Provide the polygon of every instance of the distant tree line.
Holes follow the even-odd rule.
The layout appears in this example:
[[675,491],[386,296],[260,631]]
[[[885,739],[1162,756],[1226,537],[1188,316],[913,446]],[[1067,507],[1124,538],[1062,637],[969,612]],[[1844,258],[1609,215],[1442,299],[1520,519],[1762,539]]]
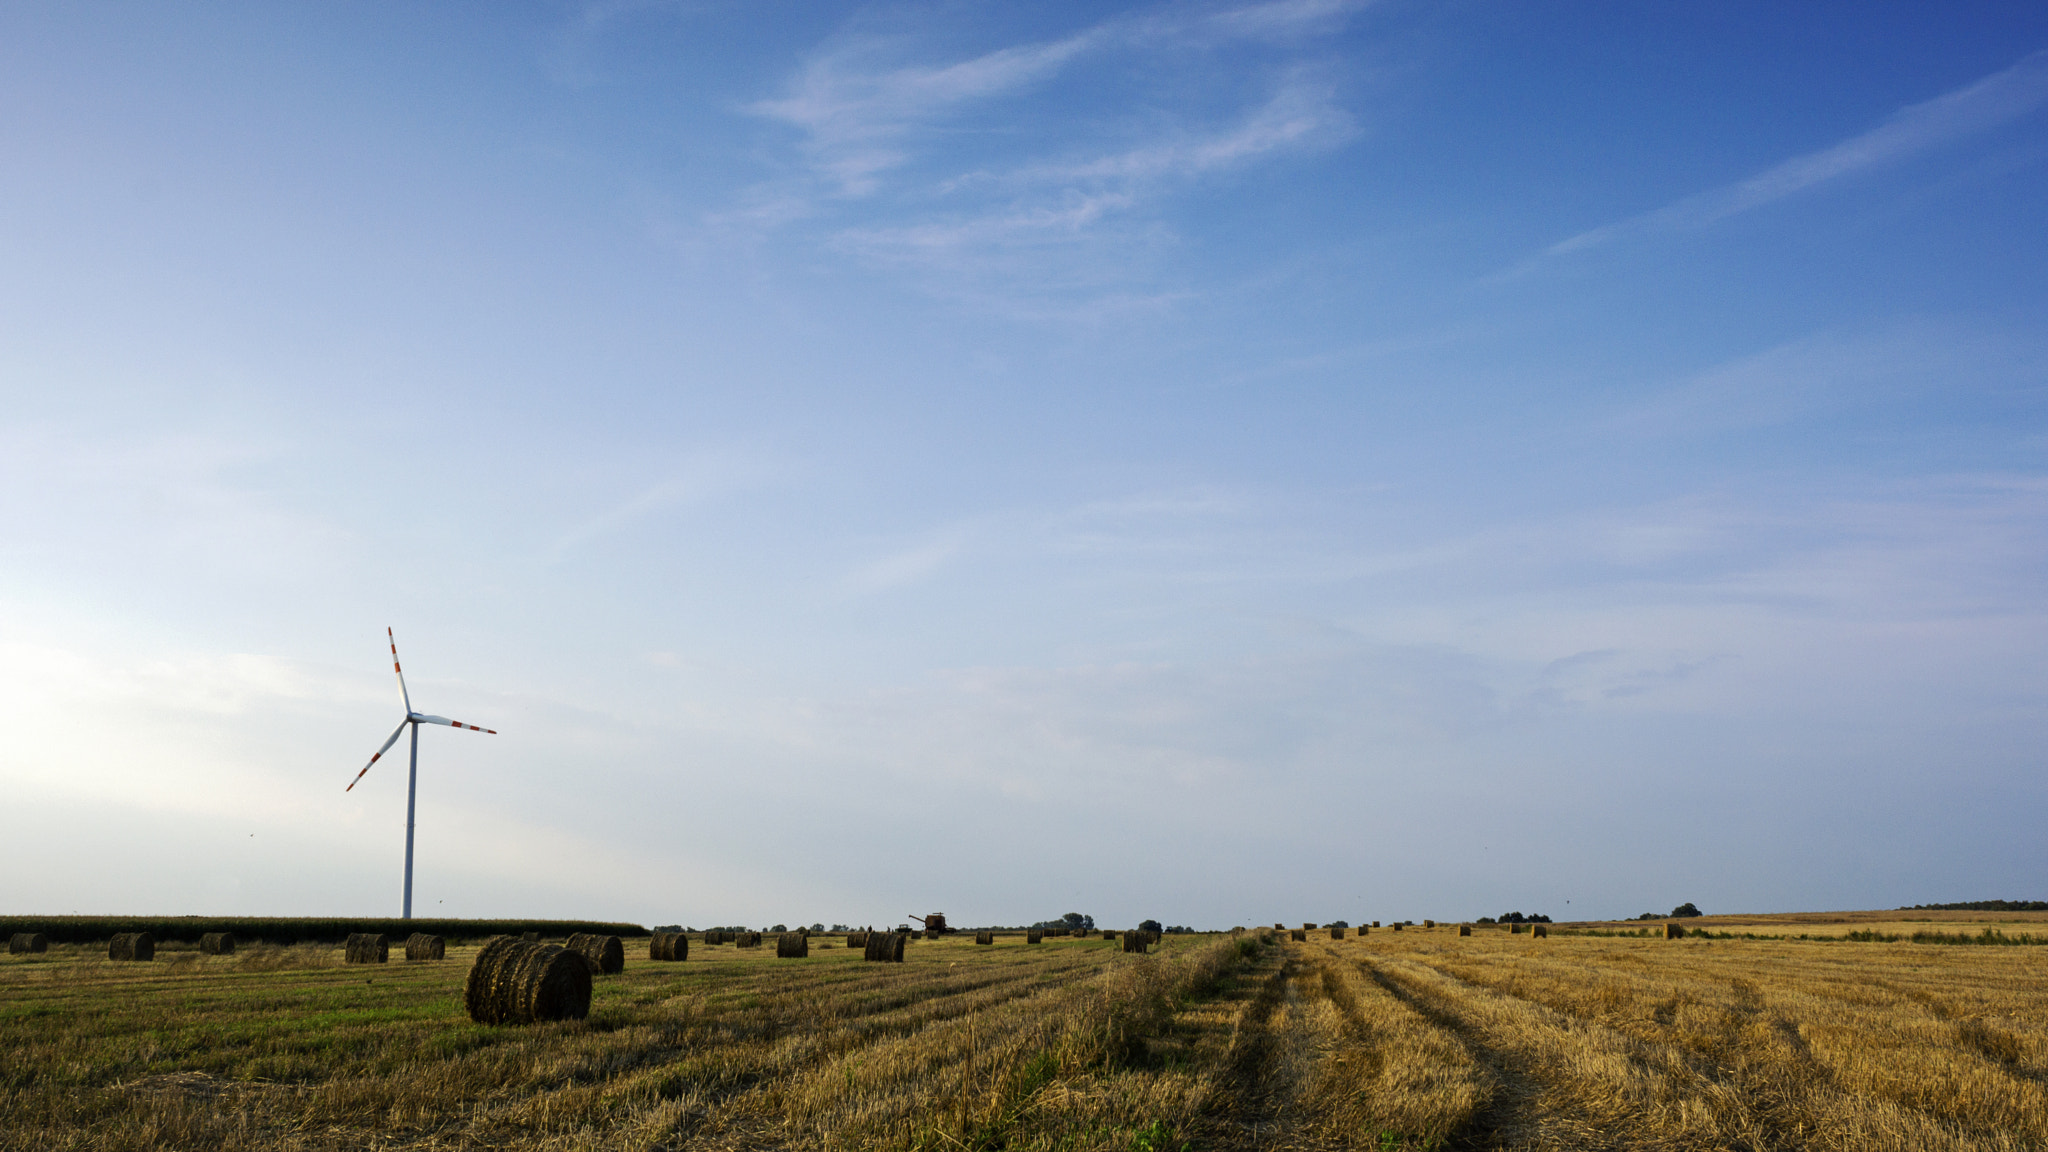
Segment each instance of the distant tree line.
[[[1479,924],[1497,924],[1552,923],[1551,918],[1545,914],[1526,915],[1517,911],[1504,914],[1497,917],[1480,917],[1475,922]],[[1408,925],[1413,921],[1407,921]]]
[[2018,912],[2048,911],[2048,901],[2035,900],[2031,901],[1985,900],[1965,902],[1920,904],[1903,907],[1899,910],[1952,910]]

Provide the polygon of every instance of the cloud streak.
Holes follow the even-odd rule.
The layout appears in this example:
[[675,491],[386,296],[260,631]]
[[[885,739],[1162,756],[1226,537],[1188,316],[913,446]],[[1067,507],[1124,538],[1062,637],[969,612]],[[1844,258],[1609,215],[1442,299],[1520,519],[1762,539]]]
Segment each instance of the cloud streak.
[[1631,235],[1698,228],[1832,182],[1845,179],[1990,130],[2032,112],[2048,100],[2048,49],[2030,54],[2012,66],[1940,97],[1903,108],[1878,127],[1825,149],[1795,157],[1744,180],[1687,197],[1659,209],[1581,233],[1552,245],[1544,255],[1558,256],[1593,248]]

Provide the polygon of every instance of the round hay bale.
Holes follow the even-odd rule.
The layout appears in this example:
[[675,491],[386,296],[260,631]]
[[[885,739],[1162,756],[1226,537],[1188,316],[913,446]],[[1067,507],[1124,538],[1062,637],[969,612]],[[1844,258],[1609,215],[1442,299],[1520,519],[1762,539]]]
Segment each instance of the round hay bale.
[[1304,931],[1314,931],[1318,926],[1315,922],[1304,922],[1303,927],[1302,925]]
[[1344,928],[1335,927],[1329,928],[1329,934],[1332,939],[1340,940],[1344,938],[1345,932]]
[[1306,930],[1299,929],[1290,930],[1291,939],[1296,942],[1306,942]]
[[807,934],[800,931],[780,933],[777,939],[776,958],[807,958],[809,947]]
[[1428,929],[1433,929],[1435,926],[1435,921],[1431,919],[1425,919],[1422,926]]
[[41,933],[22,932],[12,934],[9,947],[10,954],[29,954],[46,952],[48,945],[47,938]]
[[896,931],[892,932],[869,932],[865,946],[864,959],[868,961],[901,963],[903,959],[904,946],[907,941],[908,932]]
[[1147,949],[1149,942],[1149,932],[1133,930],[1122,933],[1121,945],[1123,953],[1136,953],[1143,954]]
[[565,945],[567,949],[580,955],[590,964],[593,975],[610,975],[622,972],[624,965],[624,950],[621,938],[615,935],[602,935],[586,933],[577,933],[570,936]]
[[1285,924],[1276,922],[1273,927],[1275,931],[1287,931]]
[[114,961],[152,961],[154,954],[154,939],[148,932],[116,933],[110,940],[108,957]]
[[1458,929],[1458,935],[1461,937],[1470,937],[1472,934],[1471,926],[1467,925],[1460,925]]
[[751,948],[761,946],[761,933],[749,931],[738,933],[735,942],[736,946],[742,948]]
[[591,964],[580,955],[559,947],[500,935],[487,941],[477,954],[465,982],[464,999],[469,1018],[480,1024],[528,1023],[552,1020],[583,1019],[588,1013],[591,991]]
[[200,943],[201,952],[208,955],[228,955],[234,953],[236,940],[231,933],[223,932],[203,933]]
[[1117,933],[1112,930],[1101,930],[1101,939],[1106,940],[1113,940],[1117,938]]
[[1370,926],[1374,928],[1382,927],[1380,921],[1373,921]]
[[437,961],[445,959],[445,940],[440,936],[417,932],[410,935],[406,942],[405,957],[407,961]]
[[990,930],[977,930],[975,940],[976,945],[994,945],[994,933]]
[[1532,933],[1534,938],[1547,938],[1548,934],[1548,926],[1544,924],[1539,923],[1532,925]]
[[388,963],[389,940],[386,935],[373,933],[353,933],[346,940],[344,961],[348,964]]
[[847,948],[865,948],[870,934],[866,932],[849,932],[846,936],[845,942]]
[[526,942],[539,942],[540,936],[539,931],[529,931],[522,933],[521,939]]
[[1667,922],[1664,926],[1664,938],[1668,940],[1677,939],[1683,939],[1685,935],[1685,929],[1677,923]]
[[1026,936],[1027,944],[1036,944],[1041,943],[1044,937],[1044,932],[1040,929],[1028,929]]
[[688,953],[688,935],[680,932],[656,932],[650,942],[649,957],[650,961],[686,961]]
[[1357,931],[1357,935],[1360,937],[1364,937],[1368,935],[1369,930],[1368,926],[1360,925]]
[[1400,922],[1395,922],[1392,926],[1392,930],[1396,932],[1402,931],[1404,925]]

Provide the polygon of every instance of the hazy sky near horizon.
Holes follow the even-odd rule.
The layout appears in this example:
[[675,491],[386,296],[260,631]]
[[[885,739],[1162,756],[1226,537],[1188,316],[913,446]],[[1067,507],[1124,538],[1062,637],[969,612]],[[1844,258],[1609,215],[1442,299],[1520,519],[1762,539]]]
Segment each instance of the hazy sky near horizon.
[[890,922],[936,908],[969,925],[1087,912],[1106,924],[1475,917],[1514,909],[1567,919],[1666,910],[1779,911],[2048,894],[2048,7],[2013,4],[1270,4],[12,4],[0,11],[0,756],[10,848],[0,911],[395,915],[406,803],[403,746],[342,792],[402,713],[383,634],[394,627],[416,707],[500,732],[422,732],[415,912],[694,923]]

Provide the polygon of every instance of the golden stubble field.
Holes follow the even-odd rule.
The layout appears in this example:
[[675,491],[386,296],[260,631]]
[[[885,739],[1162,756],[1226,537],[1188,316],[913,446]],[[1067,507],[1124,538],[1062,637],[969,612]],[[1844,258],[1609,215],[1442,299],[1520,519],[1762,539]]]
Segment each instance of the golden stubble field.
[[336,948],[249,948],[230,958],[167,950],[152,964],[113,964],[76,948],[0,961],[0,1148],[606,1148],[990,1148],[1049,1149],[1587,1148],[2044,1149],[2048,1138],[2048,948],[1512,935],[1486,927],[1465,939],[1445,927],[1346,938],[1170,937],[1153,957],[1127,956],[1105,941],[916,941],[902,965],[874,964],[829,945],[800,960],[694,941],[687,963],[649,963],[641,940],[623,975],[599,978],[588,1021],[521,1028],[480,1028],[460,1014],[469,947],[439,963],[341,967]]

